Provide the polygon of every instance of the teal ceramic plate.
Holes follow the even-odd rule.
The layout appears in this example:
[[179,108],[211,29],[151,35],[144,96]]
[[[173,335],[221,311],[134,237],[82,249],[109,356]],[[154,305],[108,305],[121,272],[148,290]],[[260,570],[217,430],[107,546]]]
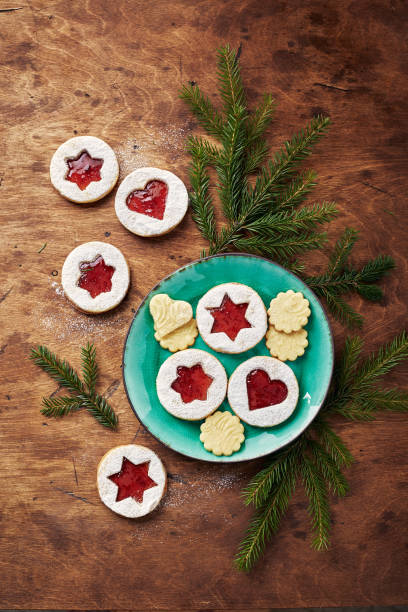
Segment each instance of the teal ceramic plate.
[[[279,449],[298,437],[316,416],[325,398],[331,379],[333,364],[333,343],[329,324],[321,305],[314,293],[297,277],[277,264],[256,256],[233,254],[226,254],[199,260],[179,269],[159,283],[144,299],[135,315],[126,339],[123,357],[123,375],[127,395],[135,414],[150,433],[170,448],[192,458],[215,462],[233,462],[249,460],[269,454]],[[158,293],[167,293],[174,299],[186,300],[192,304],[194,313],[198,301],[206,291],[215,285],[229,282],[238,282],[249,285],[259,293],[268,308],[270,300],[279,292],[291,289],[301,292],[310,301],[311,314],[307,327],[309,344],[304,355],[293,362],[286,362],[293,370],[298,380],[300,391],[298,404],[291,417],[280,425],[270,428],[257,428],[245,424],[245,441],[240,450],[229,457],[218,457],[205,450],[199,439],[201,421],[191,422],[178,419],[169,414],[161,405],[157,397],[155,381],[160,366],[171,353],[161,347],[154,338],[153,323],[149,310],[149,303],[152,296]],[[228,355],[212,351],[199,336],[193,346],[214,354],[223,364],[229,376],[240,363],[254,355],[269,355],[264,338],[255,348],[237,355]],[[230,410],[226,399],[220,409]]]

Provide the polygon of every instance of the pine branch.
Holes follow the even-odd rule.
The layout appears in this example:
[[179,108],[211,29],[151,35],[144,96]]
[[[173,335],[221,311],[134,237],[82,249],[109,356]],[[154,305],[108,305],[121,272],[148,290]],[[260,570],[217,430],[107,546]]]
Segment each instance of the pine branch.
[[228,45],[220,48],[217,53],[218,77],[220,85],[220,94],[224,104],[225,116],[238,116],[246,105],[244,90],[241,78],[239,65],[236,52]]
[[350,466],[353,462],[354,458],[341,439],[321,416],[321,413],[313,423],[312,429],[316,434],[318,439],[339,469]]
[[81,402],[75,397],[59,397],[49,398],[43,397],[42,403],[44,407],[41,411],[42,414],[47,417],[61,417],[66,415],[81,408],[82,406]]
[[266,255],[280,262],[284,258],[291,258],[306,251],[316,249],[321,249],[325,244],[327,237],[325,233],[310,233],[312,234],[292,235],[277,237],[271,236],[268,238],[257,236],[252,236],[245,238],[234,237],[234,243],[236,248],[240,251],[262,255]]
[[222,134],[223,124],[222,117],[211,103],[210,99],[201,92],[198,86],[187,85],[183,87],[180,93],[180,98],[187,102],[187,103],[199,122],[210,135],[219,136]]
[[330,221],[337,213],[337,209],[335,204],[325,202],[319,205],[306,206],[299,210],[286,211],[267,214],[251,222],[247,223],[244,227],[247,231],[266,237],[273,233],[281,235],[290,234],[296,234],[300,235],[304,232],[311,232],[319,225]]
[[308,511],[311,517],[312,529],[315,535],[311,546],[317,550],[328,549],[329,542],[330,520],[330,513],[327,490],[327,487],[318,469],[315,464],[309,457],[305,456],[302,463],[301,470],[302,478],[305,490],[309,500],[309,506]]
[[353,228],[346,228],[344,232],[335,245],[329,260],[329,263],[326,274],[330,276],[337,272],[343,272],[345,266],[353,248],[358,238],[358,232]]
[[364,390],[376,383],[378,378],[383,376],[408,358],[408,336],[405,330],[400,335],[396,336],[390,343],[383,346],[375,353],[373,353],[359,365],[359,372],[354,381],[354,388],[360,390]]
[[327,485],[329,491],[331,491],[338,496],[345,496],[345,495],[349,489],[349,485],[340,468],[329,452],[327,452],[323,445],[315,440],[310,440],[309,442],[315,463]]
[[300,204],[312,190],[317,185],[316,181],[317,175],[315,171],[311,170],[301,173],[290,182],[277,190],[276,194],[276,198],[273,206],[274,210],[280,210],[294,207]]
[[41,346],[31,349],[30,359],[47,373],[61,386],[65,388],[71,393],[73,397],[63,397],[43,398],[42,402],[43,406],[41,413],[48,417],[61,417],[74,411],[84,408],[92,414],[98,422],[105,426],[113,429],[117,427],[118,420],[113,410],[105,398],[95,393],[95,387],[98,371],[96,360],[96,352],[93,344],[88,343],[86,347],[82,347],[81,352],[84,381],[83,383],[74,369],[66,361],[61,360],[46,347]]
[[210,162],[210,155],[212,159],[213,151],[201,140],[195,139],[195,141],[190,141],[190,149],[192,156],[192,162],[189,170],[190,180],[193,190],[190,196],[190,201],[194,219],[203,235],[209,241],[210,249],[217,239],[217,235],[215,223],[214,209],[212,199],[209,193],[209,186],[210,180],[206,169]]
[[247,120],[247,126],[248,142],[251,143],[258,140],[264,133],[268,126],[271,122],[275,113],[276,107],[276,103],[271,94],[265,94],[262,102],[256,109],[251,117]]
[[88,342],[86,346],[81,348],[82,362],[82,369],[83,379],[88,391],[92,395],[95,391],[95,387],[98,375],[98,368],[96,362],[96,350],[93,344],[91,344]]

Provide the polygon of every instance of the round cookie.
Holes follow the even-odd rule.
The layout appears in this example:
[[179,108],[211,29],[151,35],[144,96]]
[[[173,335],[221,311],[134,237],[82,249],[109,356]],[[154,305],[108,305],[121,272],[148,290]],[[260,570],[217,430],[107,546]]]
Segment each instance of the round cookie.
[[117,191],[115,201],[115,211],[120,222],[130,231],[142,237],[152,237],[168,233],[178,225],[185,216],[188,206],[188,192],[183,182],[175,175],[168,171],[152,167],[138,168],[128,175],[120,185]]
[[218,411],[207,417],[205,421],[200,428],[201,432],[200,436],[200,440],[203,444],[205,449],[217,456],[223,455],[228,456],[239,450],[245,439],[244,432],[244,427],[237,416],[225,411]]
[[99,200],[109,193],[116,184],[119,174],[119,165],[113,149],[105,142],[97,137],[89,136],[78,136],[68,140],[59,147],[52,157],[50,167],[50,178],[54,187],[62,196],[71,201],[82,204],[89,203]]
[[165,491],[167,478],[165,469],[160,459],[152,450],[140,445],[131,444],[116,447],[107,452],[100,461],[97,470],[97,485],[100,498],[104,504],[116,513],[129,518],[136,518],[141,517],[153,511],[162,499]]
[[197,349],[187,349],[178,352],[168,358],[160,367],[156,381],[157,394],[162,405],[169,413],[178,418],[188,420],[199,420],[205,418],[216,410],[225,398],[227,387],[227,376],[223,366],[218,359],[211,354]]
[[307,324],[308,318],[311,313],[308,300],[304,298],[301,292],[294,292],[292,289],[278,294],[275,298],[271,300],[268,312],[270,324],[274,326],[277,331],[281,331],[288,333],[298,331]]
[[265,335],[267,328],[267,320],[266,309],[260,296],[249,286],[237,283],[226,283],[215,286],[210,290],[199,300],[196,311],[196,320],[201,337],[208,346],[217,351],[225,353],[240,353],[254,347]]
[[228,400],[231,407],[241,420],[251,425],[259,427],[271,427],[284,421],[292,414],[296,407],[299,393],[298,383],[295,375],[289,366],[278,360],[271,357],[261,356],[256,356],[240,364],[230,377],[228,388]]
[[272,357],[276,357],[282,361],[293,361],[304,354],[305,349],[308,345],[307,335],[308,336],[307,331],[303,328],[298,331],[294,332],[288,334],[284,332],[278,331],[271,325],[266,334],[266,345],[270,352]]
[[109,243],[99,242],[89,242],[78,246],[68,255],[63,265],[61,279],[63,289],[67,298],[80,310],[92,314],[97,314],[113,309],[123,300],[128,290],[130,278],[128,265],[121,251]]

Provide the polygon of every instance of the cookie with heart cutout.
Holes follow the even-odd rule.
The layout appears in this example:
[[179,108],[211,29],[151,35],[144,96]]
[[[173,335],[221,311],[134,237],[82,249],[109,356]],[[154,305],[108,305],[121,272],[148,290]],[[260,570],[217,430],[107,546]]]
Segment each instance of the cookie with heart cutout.
[[138,168],[128,175],[120,185],[117,191],[115,201],[115,211],[120,222],[130,231],[137,235],[144,237],[152,237],[168,233],[178,225],[185,216],[188,206],[188,192],[183,182],[174,174],[168,171],[152,167]]
[[188,349],[178,352],[168,358],[160,367],[156,381],[157,394],[161,404],[169,413],[178,418],[193,421],[205,418],[216,410],[224,400],[227,388],[227,376],[224,368],[218,359],[208,352],[196,349]]
[[231,408],[241,420],[251,425],[259,427],[269,427],[277,425],[288,419],[295,409],[298,401],[299,391],[297,379],[291,368],[284,363],[275,358],[263,356],[257,356],[249,359],[238,366],[231,376],[228,385],[228,400]]
[[97,471],[97,487],[102,502],[114,512],[128,518],[136,518],[144,516],[154,510],[160,502],[165,492],[167,478],[165,469],[157,454],[148,448],[140,445],[132,444],[114,447],[104,455],[99,463]]
[[199,332],[204,342],[214,350],[225,353],[241,353],[254,347],[265,335],[267,328],[267,316],[265,307],[261,298],[251,287],[238,283],[233,282],[217,285],[211,289],[199,300],[196,311],[196,318]]
[[50,179],[56,190],[65,198],[76,203],[83,204],[95,202],[108,194],[116,184],[119,174],[119,165],[113,149],[105,142],[97,137],[89,136],[78,136],[68,140],[59,147],[52,157],[50,167]]
[[75,248],[67,257],[63,265],[61,279],[63,289],[67,298],[80,310],[90,314],[99,314],[115,308],[124,298],[129,288],[130,277],[128,265],[121,251],[109,243],[95,241],[82,244]]

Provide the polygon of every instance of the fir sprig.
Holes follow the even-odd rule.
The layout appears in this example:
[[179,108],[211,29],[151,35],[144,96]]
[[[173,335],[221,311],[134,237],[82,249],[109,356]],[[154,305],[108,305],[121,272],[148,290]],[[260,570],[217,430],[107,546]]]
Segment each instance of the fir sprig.
[[95,348],[93,344],[88,343],[86,347],[81,348],[83,381],[67,361],[60,359],[46,347],[41,345],[31,350],[30,358],[62,387],[68,390],[71,396],[44,397],[42,401],[43,407],[41,413],[47,417],[61,417],[83,408],[90,412],[101,425],[113,429],[118,426],[118,419],[112,408],[104,397],[96,393],[95,389],[98,373]]
[[[276,105],[271,93],[266,94],[258,107],[252,112],[248,109],[237,54],[228,44],[217,51],[219,90],[223,108],[217,109],[196,85],[185,86],[180,93],[208,134],[218,140],[219,146],[203,138],[191,138],[187,145],[192,158],[190,169],[191,192],[190,197],[194,221],[209,244],[208,255],[235,250],[269,257],[302,276],[321,298],[325,299],[330,312],[342,322],[352,327],[361,327],[364,318],[345,301],[348,294],[355,293],[370,301],[382,300],[382,291],[376,284],[394,265],[392,258],[385,255],[378,256],[359,269],[349,265],[349,258],[358,236],[357,231],[349,227],[337,242],[325,272],[315,276],[306,276],[303,265],[296,259],[311,249],[323,249],[327,240],[326,232],[320,230],[321,226],[331,221],[337,212],[335,203],[326,203],[303,206],[305,200],[315,186],[317,175],[313,170],[304,170],[300,166],[311,154],[314,146],[327,131],[331,120],[321,115],[313,117],[307,126],[300,130],[265,162],[269,149],[264,134],[274,116]],[[218,178],[216,187],[227,223],[217,232],[214,210],[214,200],[210,192],[210,167],[215,168]]]
[[357,337],[347,338],[342,355],[336,360],[332,388],[318,416],[300,438],[274,455],[272,462],[252,478],[244,492],[244,503],[255,506],[255,515],[237,552],[236,563],[238,568],[246,571],[252,568],[262,554],[268,541],[278,529],[296,484],[301,480],[309,501],[309,510],[313,535],[312,546],[319,550],[327,548],[329,544],[330,521],[329,494],[343,496],[348,492],[349,486],[342,470],[350,466],[353,460],[350,452],[328,422],[329,417],[340,415],[347,419],[373,419],[377,411],[386,410],[408,412],[408,391],[396,389],[384,390],[378,388],[379,379],[408,358],[408,335],[404,332],[364,359],[360,357],[363,346],[361,339]]
[[392,257],[385,255],[380,255],[368,262],[360,268],[351,266],[349,260],[354,246],[358,238],[358,232],[352,228],[346,228],[339,240],[337,241],[331,254],[326,272],[316,276],[305,276],[304,280],[315,292],[319,297],[323,297],[333,315],[341,321],[351,327],[361,327],[364,318],[343,300],[343,296],[355,293],[370,301],[377,302],[383,298],[383,291],[374,283],[380,280],[391,270],[396,266]]

